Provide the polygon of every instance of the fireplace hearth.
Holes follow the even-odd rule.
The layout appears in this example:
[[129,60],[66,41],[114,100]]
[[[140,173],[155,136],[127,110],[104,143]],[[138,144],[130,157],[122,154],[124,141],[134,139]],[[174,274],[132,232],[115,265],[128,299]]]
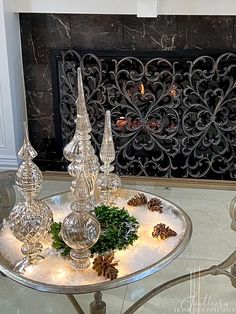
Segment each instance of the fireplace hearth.
[[[73,28],[74,19],[85,21],[85,17],[42,15],[37,14],[37,18],[23,14],[21,21],[22,27],[23,48],[30,133],[31,140],[40,152],[37,162],[43,170],[66,170],[67,162],[63,159],[62,150],[73,134],[75,123],[75,101],[77,96],[76,83],[76,67],[82,66],[86,100],[93,130],[92,137],[95,149],[99,151],[101,142],[105,110],[111,109],[114,139],[117,153],[115,165],[119,175],[149,176],[208,179],[236,179],[235,166],[236,89],[235,85],[236,75],[235,65],[236,55],[228,51],[234,51],[232,38],[234,26],[229,17],[198,17],[204,22],[208,21],[209,25],[221,30],[223,42],[224,30],[220,21],[227,18],[228,27],[232,29],[222,47],[210,31],[205,36],[211,37],[211,44],[203,39],[190,39],[187,28],[184,43],[182,30],[185,17],[162,17],[148,20],[129,17],[133,23],[135,18],[137,23],[133,29],[122,17],[106,17],[105,21],[98,31],[104,35],[109,44],[106,50],[99,50],[101,37],[97,38],[97,46],[91,49],[90,41],[95,35],[88,29],[86,40],[73,47],[74,34],[79,25]],[[45,39],[39,43],[34,34],[41,27],[40,16],[52,27]],[[143,50],[155,34],[160,37],[155,49]],[[23,43],[27,27],[31,29],[32,42]],[[196,22],[195,17],[188,17],[188,27],[194,28],[189,22],[190,18]],[[32,49],[31,58],[28,50],[24,53],[30,45]],[[93,19],[98,26],[99,17]],[[137,25],[141,25],[142,29],[140,34]],[[222,38],[218,31],[216,37]],[[90,24],[95,33],[94,24]],[[164,33],[165,24],[168,32]],[[214,48],[207,50],[199,48]]]

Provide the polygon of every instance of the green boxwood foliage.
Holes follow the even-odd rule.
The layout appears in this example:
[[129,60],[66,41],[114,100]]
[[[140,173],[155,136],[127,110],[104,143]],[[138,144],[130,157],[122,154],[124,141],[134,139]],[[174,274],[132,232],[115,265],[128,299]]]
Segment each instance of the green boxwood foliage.
[[[99,239],[95,245],[91,249],[91,254],[101,254],[109,251],[126,249],[129,245],[133,245],[134,241],[138,239],[137,233],[139,226],[139,224],[135,217],[130,215],[127,210],[116,207],[112,207],[104,205],[101,205],[95,208],[95,214],[101,225],[102,231]],[[61,251],[61,255],[64,256],[69,255],[70,249],[64,242],[60,235],[61,226],[61,222],[57,223],[54,222],[51,227],[50,233],[52,234],[53,243],[52,246],[56,249]]]

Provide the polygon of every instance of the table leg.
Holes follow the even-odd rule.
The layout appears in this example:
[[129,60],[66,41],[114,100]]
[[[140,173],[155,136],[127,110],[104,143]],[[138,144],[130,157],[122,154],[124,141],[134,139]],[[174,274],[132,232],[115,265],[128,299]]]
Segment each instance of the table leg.
[[94,300],[90,305],[90,314],[106,314],[106,304],[102,299],[102,293],[99,291],[94,293]]
[[[164,283],[150,291],[145,295],[138,300],[129,308],[123,314],[132,314],[142,307],[146,303],[155,296],[160,294],[162,292],[167,290],[172,287],[176,286],[187,281],[191,281],[191,280],[210,275],[225,275],[230,278],[232,283],[235,288],[236,286],[236,277],[234,277],[236,272],[236,251],[234,251],[228,258],[221,263],[217,265],[213,265],[212,267],[203,270],[177,277],[169,281]],[[231,266],[231,273],[227,270]]]
[[231,203],[230,206],[230,210],[229,208],[231,219],[232,217],[232,222],[231,226],[232,230],[236,231],[236,207],[235,198],[234,198]]
[[81,314],[85,314],[84,312],[75,298],[74,295],[70,294],[68,294],[66,295],[73,306],[77,312],[77,313]]
[[[234,199],[233,199],[230,206],[230,215],[232,219],[232,223],[231,226],[232,230],[236,231],[236,208],[235,204]],[[236,262],[233,266],[232,264],[231,270],[231,274],[235,276],[236,278]],[[236,288],[236,279],[233,279],[232,277],[231,281],[233,286]]]
[[[236,277],[236,264],[234,264],[231,269],[231,273]],[[232,284],[236,289],[236,279],[231,279]]]

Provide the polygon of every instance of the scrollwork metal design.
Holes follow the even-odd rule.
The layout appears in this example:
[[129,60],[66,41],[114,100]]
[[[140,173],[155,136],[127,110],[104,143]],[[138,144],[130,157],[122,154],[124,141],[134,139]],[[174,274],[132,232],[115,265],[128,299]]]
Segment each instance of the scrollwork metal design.
[[[96,130],[97,118],[100,114],[96,114],[104,104],[106,99],[105,95],[106,91],[103,82],[103,71],[101,62],[99,58],[92,54],[87,54],[82,56],[72,49],[62,54],[62,63],[60,63],[59,79],[60,105],[61,125],[63,145],[67,144],[68,140],[73,136],[75,126],[76,108],[75,103],[78,94],[77,85],[77,67],[80,66],[83,71],[84,85],[87,105],[94,133]],[[101,141],[97,142],[96,137],[92,137],[98,147]],[[68,61],[68,59],[73,58],[73,60]]]
[[111,110],[113,118],[118,121],[120,116],[124,116],[127,120],[127,124],[122,127],[116,127],[114,131],[117,151],[116,165],[122,175],[151,175],[156,174],[164,176],[171,176],[174,166],[172,160],[179,150],[179,143],[175,135],[178,131],[179,119],[177,110],[179,103],[178,96],[173,97],[172,92],[175,80],[175,70],[173,65],[165,59],[156,58],[144,64],[137,58],[128,57],[118,61],[114,59],[115,69],[111,72],[116,83],[108,90],[108,99],[113,108]]
[[73,134],[75,113],[75,101],[77,96],[76,83],[76,69],[78,65],[82,68],[86,100],[91,121],[94,145],[97,151],[100,149],[105,112],[108,108],[111,112],[116,153],[116,171],[121,175],[136,175],[170,177],[183,177],[225,179],[234,179],[236,175],[235,170],[236,122],[236,55],[231,53],[224,54],[216,59],[208,56],[203,56],[191,61],[184,59],[175,62],[162,58],[147,58],[143,59],[134,57],[115,58],[109,57],[102,58],[90,53],[82,55],[73,50],[62,52],[62,58],[58,65],[58,78],[60,94],[60,108],[63,145],[65,145]]
[[236,73],[236,55],[232,54],[223,54],[215,61],[213,58],[205,56],[198,58],[189,64],[189,71],[185,74],[188,78],[188,85],[184,90],[184,97],[183,101],[184,109],[182,120],[183,137],[182,140],[182,153],[186,158],[183,167],[185,170],[185,176],[195,177],[214,176],[214,174],[223,175],[228,172],[231,178],[235,178],[235,170],[234,166],[235,162],[236,132]]

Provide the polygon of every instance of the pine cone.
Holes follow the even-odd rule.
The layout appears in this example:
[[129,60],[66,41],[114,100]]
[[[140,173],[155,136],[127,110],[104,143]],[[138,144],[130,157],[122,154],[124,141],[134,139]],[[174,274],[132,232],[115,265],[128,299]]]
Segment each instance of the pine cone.
[[161,200],[157,198],[152,198],[147,204],[149,210],[154,211],[156,211],[160,213],[164,212],[162,210],[163,208]]
[[155,225],[154,228],[154,229],[152,233],[152,236],[156,238],[160,237],[160,239],[164,240],[169,237],[175,236],[178,234],[168,226],[162,223]]
[[143,194],[145,193],[139,193],[135,195],[127,202],[128,205],[133,206],[137,206],[146,205],[147,203],[147,199],[145,195]]
[[118,271],[119,273],[118,269],[117,269],[113,266],[109,266],[105,269],[104,274],[105,279],[108,279],[113,280],[117,278],[118,276]]
[[98,276],[104,275],[105,279],[112,279],[110,280],[116,279],[118,274],[118,270],[114,267],[118,265],[118,263],[117,261],[113,261],[114,259],[114,254],[109,254],[104,256],[100,255],[95,258],[93,262],[93,268],[96,272],[97,270]]

